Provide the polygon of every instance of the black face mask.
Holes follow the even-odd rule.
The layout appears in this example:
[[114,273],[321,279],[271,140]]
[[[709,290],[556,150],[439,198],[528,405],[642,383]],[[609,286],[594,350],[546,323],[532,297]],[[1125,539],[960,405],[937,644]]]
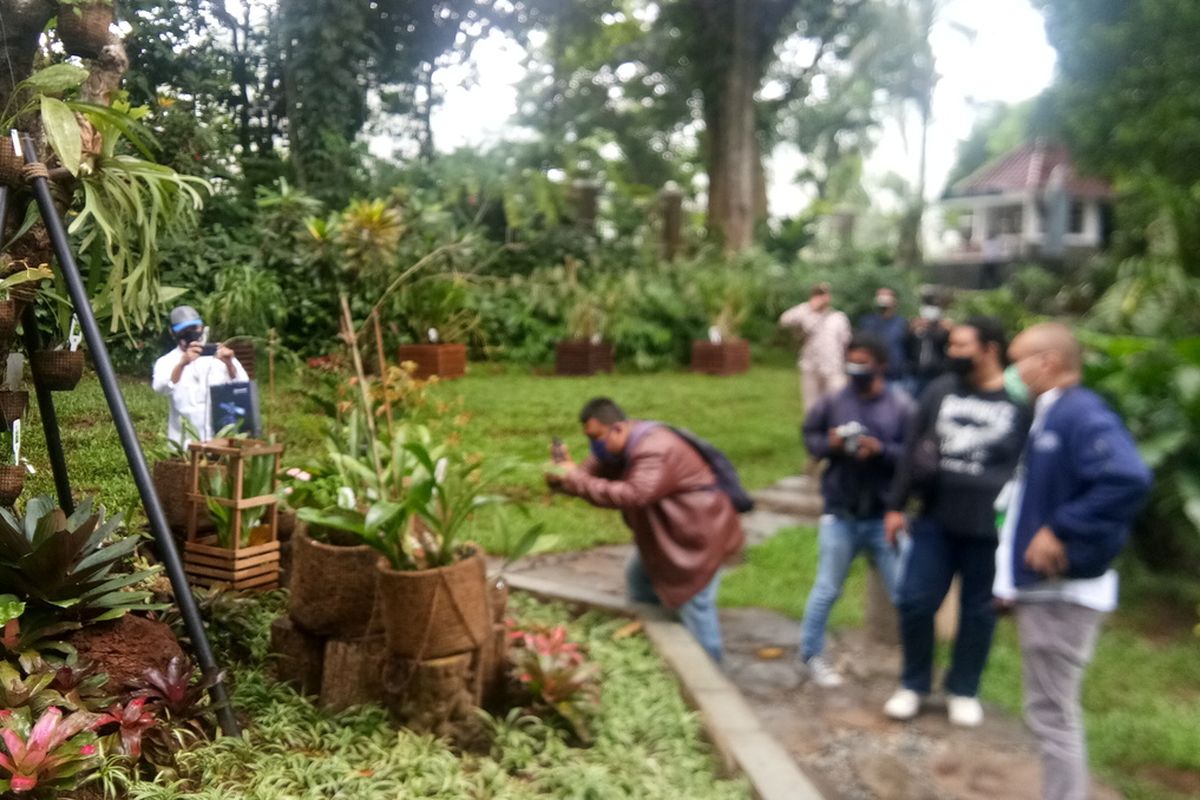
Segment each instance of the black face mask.
[[949,357],[946,361],[947,366],[950,371],[959,375],[967,375],[971,373],[974,367],[974,360],[969,357]]
[[848,364],[846,367],[846,373],[854,389],[860,394],[868,391],[872,388],[876,376],[876,372],[868,367],[856,364]]

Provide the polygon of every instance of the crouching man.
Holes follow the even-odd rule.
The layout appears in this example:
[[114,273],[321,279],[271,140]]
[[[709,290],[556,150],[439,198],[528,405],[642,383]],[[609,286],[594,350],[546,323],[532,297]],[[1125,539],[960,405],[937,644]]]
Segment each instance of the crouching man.
[[597,397],[586,404],[578,417],[590,442],[590,455],[577,466],[564,449],[556,455],[558,470],[545,476],[551,488],[583,499],[598,507],[618,509],[634,536],[636,551],[626,570],[627,593],[632,601],[663,605],[674,612],[715,662],[722,661],[722,643],[716,604],[721,565],[742,547],[744,536],[738,515],[728,495],[720,489],[714,472],[694,446],[669,427],[653,422],[630,420],[613,400]]

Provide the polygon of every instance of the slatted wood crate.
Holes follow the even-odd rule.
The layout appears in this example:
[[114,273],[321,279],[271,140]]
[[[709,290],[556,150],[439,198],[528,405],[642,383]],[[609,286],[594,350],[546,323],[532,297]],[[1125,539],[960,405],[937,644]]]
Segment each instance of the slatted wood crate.
[[[185,571],[193,583],[205,586],[225,584],[236,590],[277,588],[279,584],[280,562],[280,545],[278,541],[278,512],[275,485],[284,446],[255,440],[218,439],[207,442],[194,442],[189,445],[192,468],[190,490],[187,499],[190,506],[184,554]],[[209,499],[232,510],[230,546],[222,546],[215,534],[200,535],[201,513],[207,513]],[[247,461],[256,457],[269,457],[273,460],[270,492],[259,496],[242,497]],[[233,487],[233,498],[210,497],[201,490],[200,475],[212,458],[221,462]],[[265,508],[264,521],[244,544],[242,535],[246,512]]]

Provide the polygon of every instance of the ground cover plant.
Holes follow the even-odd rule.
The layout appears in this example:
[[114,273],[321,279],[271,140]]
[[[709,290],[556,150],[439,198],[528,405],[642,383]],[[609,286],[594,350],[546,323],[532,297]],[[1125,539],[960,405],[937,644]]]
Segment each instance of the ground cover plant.
[[716,763],[702,738],[698,719],[685,705],[673,678],[642,637],[620,635],[626,621],[589,613],[573,620],[564,608],[513,596],[510,609],[523,625],[565,626],[571,639],[581,642],[605,676],[598,705],[590,722],[593,741],[589,747],[573,747],[567,729],[517,711],[505,717],[484,719],[488,742],[475,750],[459,753],[442,740],[393,728],[382,708],[360,707],[335,715],[325,714],[290,688],[271,680],[266,652],[270,623],[284,608],[284,592],[235,602],[239,625],[219,635],[239,638],[244,660],[231,668],[235,704],[248,723],[242,739],[223,738],[179,753],[177,769],[150,781],[107,775],[130,800],[216,800],[230,797],[315,799],[335,796],[346,799],[391,797],[464,798],[696,798],[700,800],[733,800],[750,797],[744,781],[715,778]]
[[[1147,572],[1127,555],[1122,566],[1122,606],[1106,623],[1086,677],[1083,696],[1090,758],[1097,775],[1135,800],[1176,800],[1193,795],[1188,787],[1200,771],[1200,692],[1200,639],[1192,635],[1193,611],[1200,599],[1200,589],[1189,581],[1165,580]],[[731,571],[722,582],[720,604],[726,607],[749,606],[771,608],[799,620],[816,571],[818,547],[815,529],[792,527],[748,551],[745,564]],[[1001,620],[981,688],[981,697],[1015,715],[1021,715],[1022,698],[1020,657],[1015,627],[1008,618]],[[859,627],[864,623],[866,563],[858,559],[831,619],[831,628]],[[948,651],[938,653],[944,666],[948,661]]]

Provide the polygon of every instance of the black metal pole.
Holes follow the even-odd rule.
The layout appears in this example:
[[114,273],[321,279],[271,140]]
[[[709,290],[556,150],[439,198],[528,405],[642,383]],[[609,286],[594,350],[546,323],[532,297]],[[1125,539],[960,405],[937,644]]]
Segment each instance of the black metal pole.
[[[219,672],[204,627],[158,497],[102,335],[91,306],[63,224],[54,207],[47,177],[34,177],[32,183],[41,216],[51,238],[73,305],[92,355],[92,360],[101,384],[170,582],[201,669],[206,676],[217,676]],[[223,732],[230,736],[240,736],[240,731],[223,681],[217,680],[210,691]],[[38,164],[32,141],[27,134],[22,141],[26,164]]]
[[[69,515],[74,513],[74,504],[64,450],[62,445],[60,428],[51,390],[42,385],[35,371],[33,379],[46,445],[60,507]],[[22,317],[23,341],[27,352],[32,353],[41,349],[42,344],[34,306],[30,305],[24,309]]]
[[[74,512],[74,505],[64,453],[62,447],[59,426],[51,392],[42,386],[35,373],[33,378],[47,449],[60,507],[69,515]],[[41,348],[40,334],[36,322],[35,310],[32,305],[24,310],[22,321],[24,344],[27,352],[35,352]],[[0,186],[0,240],[6,228],[9,186]]]

